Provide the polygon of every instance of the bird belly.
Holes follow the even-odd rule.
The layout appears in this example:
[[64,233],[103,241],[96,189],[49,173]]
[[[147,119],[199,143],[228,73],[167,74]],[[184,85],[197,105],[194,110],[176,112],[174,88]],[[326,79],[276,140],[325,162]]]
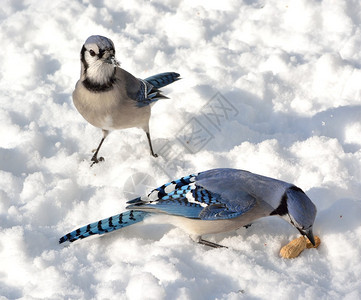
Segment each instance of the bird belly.
[[228,219],[210,220],[192,219],[181,216],[171,215],[164,213],[155,213],[147,219],[147,222],[155,223],[160,224],[172,224],[172,225],[180,228],[190,235],[193,238],[203,236],[201,235],[214,234],[228,232],[236,230],[246,225],[250,224],[256,220],[263,217],[269,216],[269,211],[264,209],[259,203],[255,203],[257,204],[249,211],[237,217]]
[[239,217],[231,219],[215,220],[207,220],[191,219],[183,217],[178,217],[174,216],[171,222],[174,225],[182,229],[186,232],[191,236],[200,236],[210,234],[214,234],[232,231],[239,229],[241,227],[250,223],[239,219]]
[[84,119],[94,126],[106,130],[112,130],[130,128],[134,127],[147,128],[150,116],[150,107],[137,107],[135,101],[126,97],[122,97],[122,95],[117,95],[120,97],[114,97],[112,90],[105,92],[98,93],[90,92],[81,85],[79,85],[73,93],[73,101],[75,106]]
[[229,219],[215,220],[210,220],[192,219],[180,216],[171,215],[165,214],[155,214],[147,220],[148,222],[162,224],[172,224],[172,225],[180,228],[186,232],[191,236],[200,236],[210,234],[214,234],[233,231],[251,223],[255,220],[266,215],[262,210],[257,207],[253,212],[249,212],[237,217]]

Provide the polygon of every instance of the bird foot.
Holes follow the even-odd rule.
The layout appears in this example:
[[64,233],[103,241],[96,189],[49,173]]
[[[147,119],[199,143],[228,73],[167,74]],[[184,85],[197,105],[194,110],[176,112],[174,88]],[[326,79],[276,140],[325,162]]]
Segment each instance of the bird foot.
[[252,223],[242,226],[247,229],[247,228],[251,227]]
[[151,153],[152,156],[156,158],[158,157],[158,154],[154,153]]
[[105,160],[103,157],[96,158],[98,157],[94,156],[93,156],[91,160],[92,161],[91,166],[91,167],[95,164],[96,164]]
[[201,238],[199,238],[198,243],[204,245],[214,248],[228,248],[228,247],[218,244],[205,240]]

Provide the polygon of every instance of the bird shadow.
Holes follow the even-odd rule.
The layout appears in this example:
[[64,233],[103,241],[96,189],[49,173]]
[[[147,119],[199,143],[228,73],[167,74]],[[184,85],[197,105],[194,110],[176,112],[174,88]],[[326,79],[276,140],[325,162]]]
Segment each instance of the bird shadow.
[[[361,105],[353,105],[330,108],[310,116],[304,116],[294,112],[285,112],[275,111],[272,101],[266,101],[251,93],[240,89],[224,92],[220,92],[207,85],[195,86],[195,91],[203,98],[208,100],[205,104],[193,112],[183,113],[179,128],[172,139],[168,139],[166,143],[162,142],[164,147],[170,148],[169,144],[177,144],[182,146],[181,154],[196,153],[202,150],[218,152],[226,152],[246,141],[253,143],[258,143],[270,139],[275,139],[283,146],[288,147],[297,141],[302,141],[314,136],[323,136],[337,139],[343,148],[345,152],[356,152],[361,148],[360,144],[348,142],[346,138],[346,130],[349,125],[361,122]],[[161,145],[161,141],[157,139],[156,144]]]

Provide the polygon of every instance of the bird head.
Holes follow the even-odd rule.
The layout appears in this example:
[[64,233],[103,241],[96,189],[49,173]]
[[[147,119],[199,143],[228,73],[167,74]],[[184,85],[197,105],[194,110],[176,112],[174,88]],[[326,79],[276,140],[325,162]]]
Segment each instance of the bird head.
[[84,80],[86,79],[95,84],[99,85],[108,83],[114,75],[116,66],[119,66],[119,62],[115,58],[115,51],[113,42],[109,39],[103,36],[97,35],[92,36],[88,37],[83,46],[81,52],[82,74]]
[[316,216],[317,210],[315,205],[301,189],[295,186],[290,186],[285,192],[277,209],[276,209],[270,214],[273,215],[278,214],[297,229],[301,234],[307,236],[307,237],[314,246],[315,242],[312,229],[313,229],[313,224]]

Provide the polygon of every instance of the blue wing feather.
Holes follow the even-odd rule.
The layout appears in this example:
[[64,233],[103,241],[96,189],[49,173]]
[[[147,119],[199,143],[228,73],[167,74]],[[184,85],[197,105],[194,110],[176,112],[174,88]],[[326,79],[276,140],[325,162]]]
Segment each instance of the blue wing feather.
[[160,99],[164,99],[169,98],[162,94],[159,88],[163,87],[179,79],[178,77],[181,76],[178,73],[170,72],[163,73],[157,74],[146,79],[145,80],[139,79],[139,89],[135,97],[138,107],[143,107],[152,104]]
[[145,204],[140,207],[143,209],[145,209],[161,211],[168,214],[172,215],[181,216],[193,219],[195,218],[198,219],[200,214],[203,209],[201,205],[194,203],[189,202],[184,200],[184,198],[176,197],[179,199],[162,200],[158,201],[154,204]]
[[[139,209],[149,211],[155,210],[159,212],[191,218],[196,218],[206,220],[211,220],[228,219],[236,217],[245,213],[254,207],[256,200],[253,196],[244,191],[238,190],[237,195],[231,195],[235,198],[230,198],[225,194],[213,191],[212,187],[204,188],[203,184],[207,185],[205,172],[197,174],[193,174],[163,185],[155,189],[148,195],[148,199],[143,200],[139,198],[126,202],[130,204],[126,209]],[[224,182],[230,179],[227,177],[219,177],[218,180],[222,186]]]
[[175,190],[182,189],[188,189],[190,184],[195,181],[195,177],[199,174],[192,174],[181,178],[177,180],[174,180],[159,187],[151,191],[148,196],[156,194],[155,197],[159,198],[160,199],[168,194],[165,190],[168,186],[173,185],[175,185]]
[[199,173],[197,177],[196,184],[211,194],[210,198],[212,202],[204,209],[200,215],[200,218],[206,220],[229,219],[239,216],[250,210],[255,206],[257,199],[247,191],[243,190],[240,185],[239,178],[231,169],[214,169],[212,170]]

